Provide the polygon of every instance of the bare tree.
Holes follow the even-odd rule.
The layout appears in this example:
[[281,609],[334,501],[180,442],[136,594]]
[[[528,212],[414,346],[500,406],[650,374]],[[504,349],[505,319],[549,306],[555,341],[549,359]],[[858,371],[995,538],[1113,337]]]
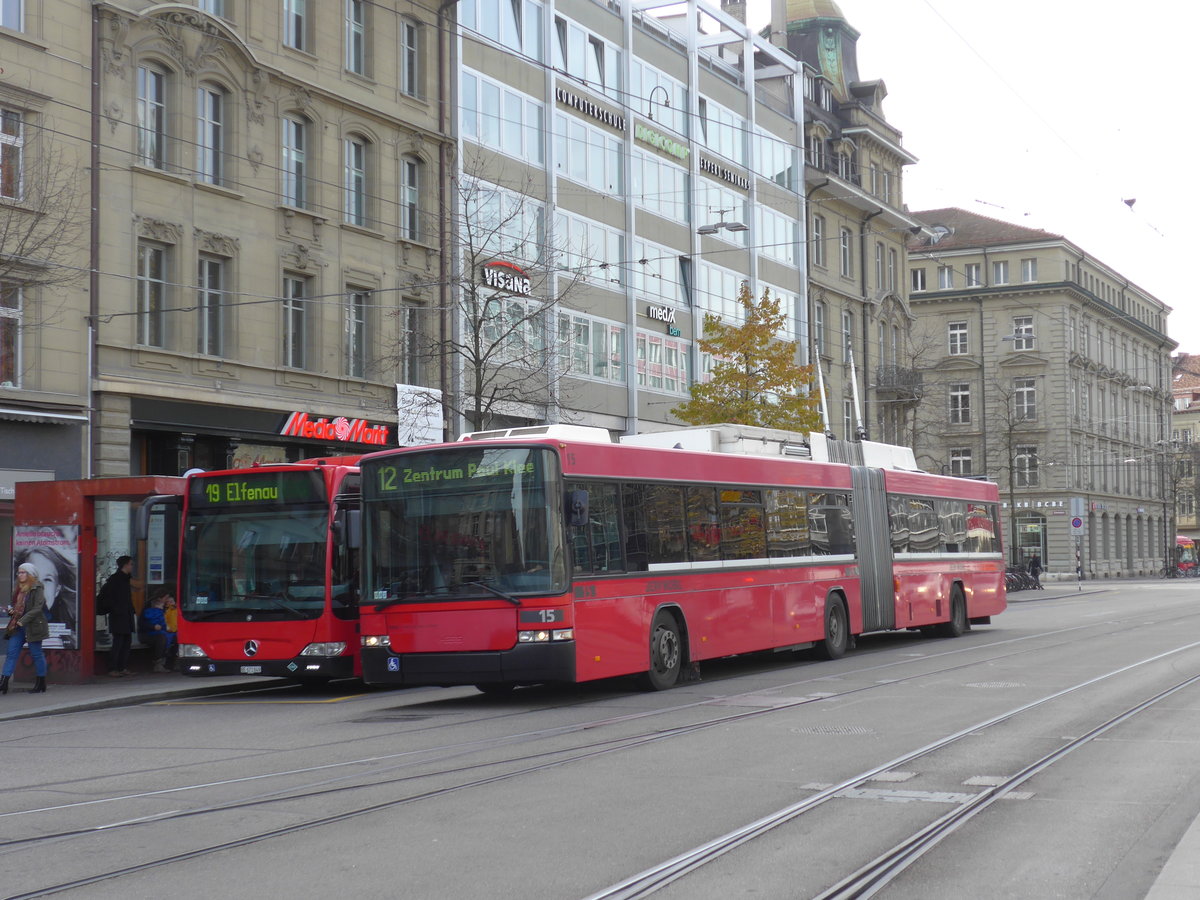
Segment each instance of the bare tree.
[[461,421],[472,431],[532,421],[557,421],[570,371],[568,355],[560,351],[569,336],[561,333],[557,309],[592,268],[589,247],[569,247],[548,235],[547,206],[536,197],[531,180],[523,182],[518,189],[499,185],[482,177],[482,166],[476,165],[457,175],[453,184],[457,210],[448,228],[458,271],[451,294],[450,333],[418,335],[410,348],[426,371],[435,371],[447,357],[454,376],[440,398],[452,422]]
[[36,130],[16,111],[0,110],[0,380],[21,382],[24,373],[18,370],[21,335],[55,321],[64,314],[67,294],[60,292],[57,296],[44,288],[68,285],[82,279],[87,271],[79,251],[86,224],[80,216],[83,193],[78,165],[45,124]]
[[[45,122],[36,130],[16,116],[5,111],[2,127],[7,140],[3,146],[3,166],[0,172],[0,271],[0,281],[25,287],[71,284],[79,280],[86,274],[84,266],[70,264],[71,257],[79,247],[86,224],[80,213],[85,198],[78,163],[54,137]],[[26,319],[25,325],[40,324]],[[51,315],[43,310],[43,320]]]

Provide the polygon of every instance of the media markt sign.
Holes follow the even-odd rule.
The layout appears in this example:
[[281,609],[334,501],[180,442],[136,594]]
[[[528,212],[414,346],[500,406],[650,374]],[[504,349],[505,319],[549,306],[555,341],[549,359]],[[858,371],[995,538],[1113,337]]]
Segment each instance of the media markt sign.
[[493,261],[482,266],[481,274],[484,284],[489,287],[524,296],[530,295],[532,287],[530,279],[521,268],[514,264],[506,261]]
[[341,416],[330,419],[325,417],[311,418],[307,413],[296,411],[291,413],[280,431],[281,435],[310,439],[385,446],[388,441],[389,425],[372,425],[365,419],[351,419]]

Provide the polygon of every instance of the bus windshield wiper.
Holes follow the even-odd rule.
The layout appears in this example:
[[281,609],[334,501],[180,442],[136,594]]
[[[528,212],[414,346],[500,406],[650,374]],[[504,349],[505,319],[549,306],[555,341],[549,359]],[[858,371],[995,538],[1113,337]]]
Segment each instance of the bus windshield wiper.
[[463,585],[464,588],[470,586],[478,586],[516,606],[523,606],[522,601],[512,595],[492,586],[484,581],[478,581]]
[[304,619],[306,615],[286,602],[286,595],[285,591],[281,591],[274,594],[257,593],[247,595],[248,598],[259,599],[264,599],[298,619]]

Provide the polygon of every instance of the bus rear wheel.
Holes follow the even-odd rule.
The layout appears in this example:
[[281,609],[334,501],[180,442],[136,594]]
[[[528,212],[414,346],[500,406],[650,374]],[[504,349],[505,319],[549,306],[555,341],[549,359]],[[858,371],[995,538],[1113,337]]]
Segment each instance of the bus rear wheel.
[[849,625],[845,607],[837,596],[830,596],[826,602],[824,621],[824,638],[818,646],[818,652],[824,658],[830,660],[841,658],[846,653],[849,643]]
[[961,587],[956,585],[952,590],[950,606],[950,620],[937,626],[937,632],[940,636],[950,638],[959,637],[969,629],[970,625],[967,615],[966,602]]
[[678,623],[672,614],[660,610],[655,616],[650,633],[650,668],[638,677],[638,684],[643,690],[654,691],[664,690],[674,685],[678,680],[682,666],[682,641]]

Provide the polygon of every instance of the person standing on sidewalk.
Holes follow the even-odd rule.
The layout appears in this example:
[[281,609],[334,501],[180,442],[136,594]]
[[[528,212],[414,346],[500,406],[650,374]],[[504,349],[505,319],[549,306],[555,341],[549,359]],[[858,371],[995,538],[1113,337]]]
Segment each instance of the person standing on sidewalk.
[[132,557],[124,555],[117,558],[117,569],[105,582],[96,597],[96,611],[100,614],[107,614],[109,619],[109,631],[112,637],[112,645],[109,656],[109,676],[114,677],[132,675],[128,668],[133,633],[137,627],[136,616],[132,601]]
[[47,668],[41,642],[49,637],[49,626],[45,613],[45,595],[43,586],[40,582],[37,569],[32,563],[24,563],[19,566],[17,575],[18,583],[12,604],[7,610],[11,618],[5,632],[7,640],[6,658],[0,678],[0,694],[7,694],[10,678],[14,672],[21,648],[27,641],[35,666],[35,686],[28,692],[33,693],[45,692]]
[[1035,588],[1041,590],[1042,586],[1040,582],[1040,574],[1044,571],[1040,554],[1035,553],[1028,563],[1028,571],[1035,584]]

